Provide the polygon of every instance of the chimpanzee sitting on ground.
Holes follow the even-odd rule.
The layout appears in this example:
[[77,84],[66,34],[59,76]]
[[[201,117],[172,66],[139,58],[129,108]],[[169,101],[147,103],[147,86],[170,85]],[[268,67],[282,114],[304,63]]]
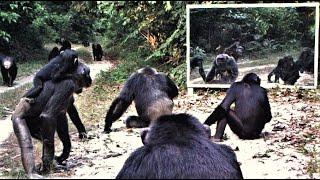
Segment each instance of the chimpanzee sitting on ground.
[[206,78],[205,82],[209,82],[214,78],[220,78],[219,82],[226,83],[234,82],[238,76],[239,72],[238,71],[238,66],[234,58],[233,57],[226,54],[219,54],[213,62],[212,68],[211,69],[207,75]]
[[309,72],[314,73],[314,53],[311,48],[306,47],[304,48],[303,48],[302,52],[299,57],[299,58],[296,62],[297,65],[301,73],[303,73],[305,71]]
[[197,56],[197,55],[193,57],[192,57],[190,61],[190,65],[191,69],[192,70],[197,67],[199,68],[199,73],[204,81],[206,80],[206,76],[203,68],[203,58],[201,56]]
[[16,79],[17,73],[18,68],[14,59],[13,58],[13,57],[2,55],[4,54],[0,54],[1,72],[3,79],[3,84],[9,86],[9,87],[13,86],[13,81]]
[[28,98],[22,98],[17,106],[12,116],[13,128],[21,149],[21,155],[22,161],[25,171],[29,178],[39,178],[38,171],[35,166],[35,161],[33,151],[32,137],[41,140],[43,144],[42,164],[42,168],[41,172],[47,173],[52,166],[52,162],[54,158],[54,139],[55,131],[57,131],[59,138],[63,144],[63,151],[61,156],[55,158],[59,165],[70,156],[71,145],[68,128],[68,124],[66,114],[67,111],[75,125],[82,122],[74,122],[73,117],[77,115],[77,114],[70,115],[70,113],[77,113],[77,111],[70,110],[74,107],[73,102],[73,93],[80,93],[84,87],[89,87],[92,82],[90,75],[90,71],[88,67],[81,63],[73,73],[73,77],[56,83],[47,80],[44,84],[44,87],[36,100],[31,105]]
[[48,58],[48,62],[49,61],[54,58],[60,54],[58,47],[54,47],[49,54]]
[[65,79],[72,77],[71,73],[77,68],[78,64],[78,55],[76,51],[67,49],[65,51],[54,58],[47,64],[38,72],[36,74],[33,81],[34,86],[30,91],[26,92],[28,93],[24,96],[30,98],[34,98],[38,96],[38,94],[42,91],[44,81],[53,80],[53,82],[58,82]]
[[94,61],[100,61],[102,60],[103,52],[102,48],[100,44],[94,45],[96,44],[92,44],[92,48]]
[[279,60],[276,68],[272,70],[272,71],[268,76],[268,82],[271,83],[271,78],[274,74],[275,76],[275,83],[279,83],[279,78],[281,78],[284,82],[285,84],[294,85],[294,84],[300,76],[299,73],[299,68],[295,62],[294,61],[292,56],[285,56],[284,58],[280,59]]
[[117,179],[209,179],[213,178],[222,179],[242,179],[243,177],[240,167],[235,154],[231,148],[225,145],[221,145],[211,142],[209,138],[210,134],[207,134],[206,128],[196,118],[186,114],[178,114],[176,115],[165,115],[158,118],[148,132],[144,131],[145,134],[141,136],[144,145],[132,153],[126,161],[116,178]]
[[119,95],[112,103],[107,113],[105,120],[105,127],[104,131],[108,134],[111,130],[111,127],[113,122],[122,116],[122,115],[134,100],[138,116],[130,116],[126,121],[126,125],[128,128],[133,127],[139,128],[143,127],[147,127],[150,123],[159,117],[159,116],[172,113],[173,105],[173,101],[172,99],[178,95],[178,91],[177,87],[173,81],[166,75],[162,73],[159,73],[154,69],[150,67],[146,67],[139,70],[130,77],[125,84]]
[[[257,75],[253,73],[249,73],[243,77],[242,81],[233,83],[230,88],[227,92],[226,96],[221,103],[207,119],[204,124],[211,125],[217,121],[217,127],[216,132],[214,136],[214,141],[221,141],[225,129],[227,123],[233,132],[238,135],[239,138],[244,139],[252,139],[259,138],[262,131],[266,123],[270,121],[272,117],[271,110],[266,90],[260,86],[260,79]],[[230,109],[230,106],[235,102],[235,110]]]

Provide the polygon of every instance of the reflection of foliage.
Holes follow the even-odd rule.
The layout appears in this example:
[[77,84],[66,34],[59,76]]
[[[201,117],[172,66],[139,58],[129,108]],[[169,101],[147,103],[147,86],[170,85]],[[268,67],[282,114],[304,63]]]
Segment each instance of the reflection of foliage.
[[191,46],[190,51],[190,55],[191,57],[198,56],[203,59],[206,57],[206,54],[204,50],[197,46],[196,48],[192,48]]
[[190,35],[191,45],[203,47],[208,52],[213,52],[215,48],[221,45],[225,47],[233,43],[235,40],[240,39],[247,49],[254,51],[258,51],[267,48],[281,50],[287,44],[294,45],[301,41],[301,46],[313,46],[312,40],[314,36],[315,8],[284,7],[279,7],[275,8],[226,8],[198,9],[192,9],[190,12]]

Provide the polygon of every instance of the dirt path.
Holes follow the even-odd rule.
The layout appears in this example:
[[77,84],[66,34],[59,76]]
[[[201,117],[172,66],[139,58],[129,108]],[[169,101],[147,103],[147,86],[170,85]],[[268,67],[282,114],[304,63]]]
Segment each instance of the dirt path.
[[[11,121],[11,116],[9,116],[4,119],[5,120],[0,120],[0,126],[2,130],[1,129],[0,138],[0,147],[1,149],[1,144],[8,138],[13,131],[13,129]],[[99,62],[95,62],[92,64],[87,64],[90,68],[90,74],[93,79],[95,79],[98,73],[100,73],[101,70],[107,70],[109,69],[114,65],[108,61],[101,61]],[[19,81],[16,82],[14,87],[9,88],[7,87],[3,87],[5,88],[0,87],[0,94],[6,92],[20,87],[28,83],[31,83],[34,75],[23,78]]]
[[[234,149],[240,163],[244,178],[261,178],[265,179],[284,178],[310,178],[307,169],[310,158],[298,150],[297,141],[304,141],[305,137],[301,139],[295,137],[314,127],[320,126],[320,103],[307,103],[302,100],[293,96],[286,96],[280,95],[274,99],[270,97],[273,119],[266,125],[264,132],[270,134],[265,138],[250,140],[241,140],[227,127],[225,132],[227,140],[221,143],[231,146]],[[137,115],[133,104],[131,105],[125,114],[117,121],[112,126],[113,132],[106,134],[102,133],[104,124],[103,120],[104,114],[101,115],[101,119],[97,119],[98,123],[87,124],[89,138],[84,141],[79,141],[76,132],[72,133],[72,151],[67,162],[68,166],[67,170],[56,171],[48,176],[51,178],[107,178],[114,179],[125,161],[132,152],[142,145],[139,133],[141,129],[127,129],[122,121],[131,115]],[[185,112],[197,117],[203,123],[212,111],[221,101],[224,95],[218,97],[208,96],[199,96],[195,95],[191,96],[182,95],[174,101],[175,105],[174,110],[175,113],[183,113]],[[320,148],[311,143],[306,143],[305,146],[299,147],[308,151],[314,147],[319,152]],[[79,98],[76,103],[84,103],[85,99]],[[212,133],[214,135],[216,124],[211,126]],[[61,153],[61,145],[57,150]]]

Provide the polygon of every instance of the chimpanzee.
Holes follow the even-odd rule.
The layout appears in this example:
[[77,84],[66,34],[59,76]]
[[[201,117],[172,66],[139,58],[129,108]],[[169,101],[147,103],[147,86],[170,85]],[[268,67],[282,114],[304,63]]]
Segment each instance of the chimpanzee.
[[59,51],[62,52],[60,51],[65,51],[67,49],[71,49],[71,42],[65,39],[63,39],[61,43],[62,46]]
[[58,47],[54,47],[49,54],[48,61],[49,61],[54,58],[60,54]]
[[173,81],[166,75],[162,73],[158,73],[154,68],[149,67],[145,67],[132,74],[125,84],[119,95],[112,103],[106,115],[105,120],[105,126],[104,131],[107,133],[111,132],[111,127],[113,122],[122,116],[122,115],[134,100],[138,116],[131,116],[127,118],[126,123],[126,128],[135,127],[137,128],[146,127],[152,122],[160,116],[166,114],[171,114],[173,107],[173,101],[172,99],[178,95],[178,91],[177,87]]
[[297,66],[298,66],[301,73],[303,73],[305,71],[309,72],[314,73],[314,53],[311,48],[307,47],[304,47],[300,55],[298,60],[296,62]]
[[56,129],[58,134],[58,135],[63,144],[63,151],[60,157],[56,157],[56,161],[60,164],[69,157],[71,145],[68,129],[68,124],[66,115],[66,111],[70,112],[70,106],[73,106],[73,93],[80,93],[84,87],[89,87],[92,82],[89,69],[86,65],[80,63],[76,70],[73,73],[73,77],[70,79],[66,79],[57,83],[52,82],[51,80],[44,83],[44,88],[35,101],[36,102],[30,103],[28,98],[22,98],[20,102],[16,107],[16,109],[12,116],[13,128],[21,149],[21,153],[22,163],[29,178],[39,177],[37,170],[35,166],[33,151],[33,146],[31,137],[41,140],[43,144],[42,168],[41,172],[46,173],[50,169],[54,156],[54,136]]
[[97,44],[97,45],[93,43],[92,46],[93,55],[94,61],[100,61],[102,60],[103,52],[102,48],[100,44]]
[[205,127],[194,117],[187,114],[176,114],[174,115],[166,115],[159,117],[156,121],[150,128],[146,135],[141,136],[144,144],[144,146],[140,147],[129,156],[121,170],[115,179],[209,179],[213,178],[222,179],[243,179],[242,171],[241,170],[235,154],[229,146],[217,144],[210,141]]
[[9,87],[13,86],[13,81],[16,79],[17,73],[18,68],[15,61],[13,57],[2,55],[4,54],[0,54],[1,72],[3,79],[3,84],[9,86]]
[[191,70],[192,70],[197,67],[199,68],[199,73],[204,81],[205,81],[206,77],[203,67],[203,58],[200,56],[195,56],[191,58],[190,62]]
[[207,75],[206,78],[205,82],[209,82],[214,78],[216,77],[217,78],[219,77],[221,82],[225,83],[230,82],[234,82],[238,76],[239,72],[238,71],[238,66],[234,58],[233,57],[226,54],[219,54],[213,62],[213,65],[211,69]]
[[[261,79],[254,73],[250,73],[245,75],[241,81],[233,83],[228,91],[226,96],[222,102],[207,119],[204,124],[210,125],[218,121],[217,126],[216,132],[214,136],[214,141],[221,141],[225,129],[227,123],[233,132],[238,135],[239,138],[244,139],[254,139],[259,138],[262,131],[266,123],[270,121],[272,117],[271,110],[268,98],[266,89],[260,86]],[[234,110],[230,109],[231,104],[235,103],[235,107]]]
[[47,64],[38,72],[36,74],[33,81],[34,87],[30,91],[26,92],[28,93],[24,96],[30,98],[34,98],[38,96],[38,95],[41,91],[43,87],[43,84],[45,81],[52,80],[55,82],[58,82],[71,76],[73,76],[69,74],[74,71],[77,68],[78,64],[78,55],[76,51],[69,49],[68,49],[63,52],[54,58]]
[[90,45],[89,41],[85,41],[87,40],[83,41],[82,40],[82,45],[85,47],[91,46]]
[[283,58],[279,59],[277,66],[277,67],[270,72],[268,76],[268,82],[271,83],[271,78],[274,74],[275,76],[275,81],[273,82],[279,83],[279,78],[281,78],[284,82],[286,84],[293,85],[297,80],[300,77],[299,72],[299,68],[295,62],[294,61],[292,56],[286,56]]
[[236,41],[228,47],[224,49],[223,53],[225,54],[229,54],[227,55],[234,57],[235,61],[237,62],[239,57],[241,57],[243,53],[244,49],[240,44],[240,41]]

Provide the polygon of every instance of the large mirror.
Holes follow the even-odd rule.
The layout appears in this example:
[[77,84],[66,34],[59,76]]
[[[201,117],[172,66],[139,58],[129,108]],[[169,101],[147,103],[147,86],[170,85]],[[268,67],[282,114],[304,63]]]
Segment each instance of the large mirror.
[[256,73],[261,79],[261,86],[269,88],[277,86],[286,87],[316,88],[317,84],[318,69],[319,7],[317,3],[275,3],[271,4],[228,4],[206,5],[187,5],[187,67],[188,87],[217,87],[225,88],[229,87],[231,83],[241,80],[245,74],[252,72]]

